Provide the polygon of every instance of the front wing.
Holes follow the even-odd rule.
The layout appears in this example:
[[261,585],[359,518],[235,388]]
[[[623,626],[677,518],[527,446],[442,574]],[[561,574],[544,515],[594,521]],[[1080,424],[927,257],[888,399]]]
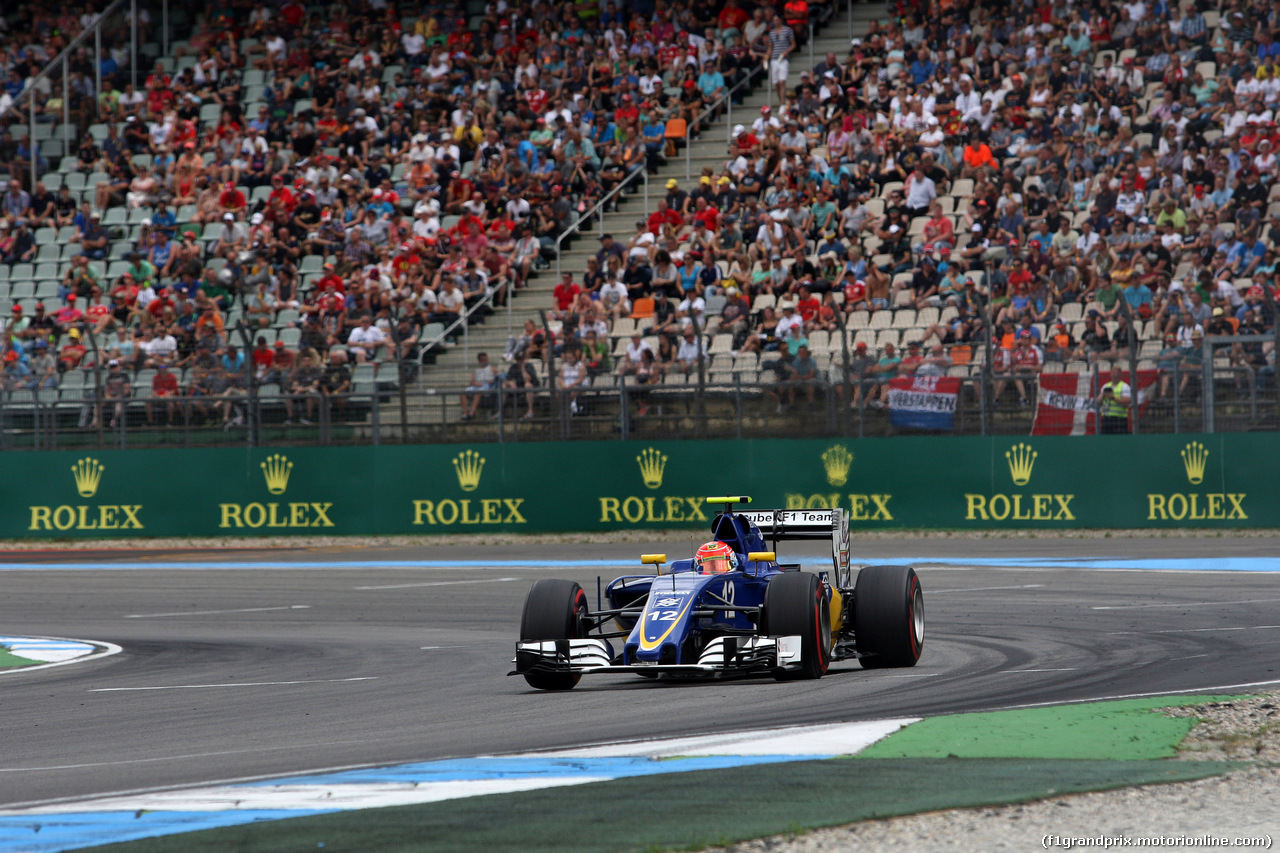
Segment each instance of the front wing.
[[515,675],[534,672],[591,674],[604,673],[719,675],[799,669],[802,659],[802,638],[798,635],[773,637],[751,636],[725,636],[712,638],[701,652],[696,664],[661,664],[645,662],[618,663],[607,640],[593,638],[550,641],[518,642],[514,661],[516,668],[508,675]]

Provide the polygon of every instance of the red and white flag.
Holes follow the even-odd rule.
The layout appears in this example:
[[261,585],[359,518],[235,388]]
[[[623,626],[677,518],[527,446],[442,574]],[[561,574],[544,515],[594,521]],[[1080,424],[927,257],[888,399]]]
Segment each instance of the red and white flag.
[[[1097,433],[1097,418],[1095,402],[1099,386],[1090,373],[1046,373],[1040,375],[1037,396],[1037,405],[1032,435],[1092,435]],[[1147,407],[1151,387],[1159,376],[1156,370],[1142,370],[1137,373],[1138,392],[1136,396],[1140,417]]]

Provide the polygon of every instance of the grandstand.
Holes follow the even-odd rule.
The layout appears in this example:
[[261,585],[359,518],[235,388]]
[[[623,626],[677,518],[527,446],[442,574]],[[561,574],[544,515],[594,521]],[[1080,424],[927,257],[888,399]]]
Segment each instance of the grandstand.
[[[1276,185],[1277,20],[1251,9],[1186,7],[1054,8],[1044,19],[992,18],[968,3],[830,4],[649,10],[645,3],[522,7],[470,0],[462,17],[436,6],[256,8],[241,21],[142,4],[135,63],[131,22],[120,13],[68,22],[61,42],[38,16],[8,19],[11,46],[36,33],[8,63],[29,85],[7,93],[6,194],[0,288],[6,354],[0,434],[74,437],[164,443],[163,428],[182,425],[182,441],[303,441],[318,426],[321,440],[495,438],[486,418],[467,425],[461,394],[477,382],[475,356],[485,351],[499,374],[538,376],[537,391],[477,392],[502,424],[531,411],[526,436],[626,435],[641,427],[741,434],[930,428],[1026,432],[1038,426],[1047,391],[1090,401],[1119,365],[1150,429],[1275,427],[1275,240],[1280,237],[1280,189]],[[922,422],[893,411],[907,394],[943,388],[956,419]],[[131,388],[110,428],[112,360]],[[177,405],[151,398],[163,369],[175,374]],[[818,403],[794,406],[779,386],[821,387]],[[656,368],[626,369],[629,350],[652,349]],[[85,54],[94,25],[107,46],[97,63]],[[576,366],[590,330],[598,342],[588,368]]]

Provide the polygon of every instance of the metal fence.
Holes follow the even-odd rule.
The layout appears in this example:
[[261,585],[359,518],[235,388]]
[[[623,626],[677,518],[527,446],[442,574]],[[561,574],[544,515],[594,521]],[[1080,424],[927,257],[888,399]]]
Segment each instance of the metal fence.
[[[894,412],[880,403],[882,383],[870,377],[850,377],[834,365],[823,379],[811,383],[761,380],[758,372],[699,378],[699,370],[672,370],[659,382],[638,385],[633,377],[600,376],[591,387],[564,391],[543,377],[538,387],[420,389],[409,368],[398,376],[395,363],[383,363],[374,378],[336,394],[322,391],[294,394],[277,384],[260,385],[237,375],[228,391],[204,394],[189,380],[176,396],[155,396],[142,380],[124,397],[112,396],[110,381],[92,376],[76,387],[0,391],[0,449],[43,449],[306,445],[344,445],[668,438],[863,437],[922,434],[1028,435],[1034,427],[1038,376],[1024,375],[1029,405],[1020,405],[1011,384],[999,401],[991,398],[997,376],[986,369],[960,381],[951,430],[924,431],[896,426]],[[1152,386],[1134,426],[1147,433],[1273,430],[1280,428],[1280,406],[1273,370],[1220,364],[1209,369],[1169,369]],[[1091,386],[1107,379],[1105,370]]]

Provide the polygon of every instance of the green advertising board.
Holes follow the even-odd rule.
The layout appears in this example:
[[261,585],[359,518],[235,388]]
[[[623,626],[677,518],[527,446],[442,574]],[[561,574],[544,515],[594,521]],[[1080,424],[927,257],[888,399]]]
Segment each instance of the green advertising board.
[[316,448],[242,448],[105,451],[96,453],[8,452],[0,456],[0,468],[8,485],[0,535],[5,538],[323,534],[425,534],[453,532],[535,532],[707,526],[714,510],[702,500],[710,494],[751,494],[757,508],[844,507],[854,528],[1270,527],[1280,521],[1280,498],[1268,487],[1279,473],[1274,435],[1259,433],[1187,436],[1009,437],[923,437],[853,440],[790,440],[549,443]]

